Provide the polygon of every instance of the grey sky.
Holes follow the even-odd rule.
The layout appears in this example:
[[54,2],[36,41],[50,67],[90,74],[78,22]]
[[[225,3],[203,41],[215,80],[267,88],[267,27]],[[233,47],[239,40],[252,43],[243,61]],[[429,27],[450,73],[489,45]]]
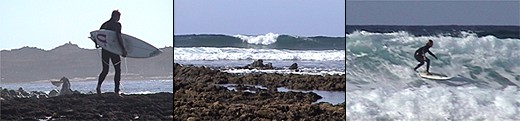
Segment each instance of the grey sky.
[[517,0],[513,1],[435,1],[346,1],[346,24],[349,25],[520,25],[520,1]]
[[256,1],[240,0],[174,0],[174,35],[185,34],[220,34],[233,35],[237,34],[258,35],[262,35],[270,32],[274,33],[283,34],[305,36],[315,36],[319,35],[328,36],[344,36],[345,0],[260,0]]

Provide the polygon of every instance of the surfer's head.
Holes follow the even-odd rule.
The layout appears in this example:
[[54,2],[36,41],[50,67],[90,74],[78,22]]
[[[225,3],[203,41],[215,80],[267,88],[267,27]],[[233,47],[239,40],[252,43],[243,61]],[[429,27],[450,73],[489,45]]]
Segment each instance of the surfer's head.
[[111,19],[118,21],[120,20],[120,15],[121,15],[119,11],[117,10],[115,10],[112,12]]
[[428,40],[428,43],[426,44],[428,47],[432,47],[433,45],[433,41],[432,40]]

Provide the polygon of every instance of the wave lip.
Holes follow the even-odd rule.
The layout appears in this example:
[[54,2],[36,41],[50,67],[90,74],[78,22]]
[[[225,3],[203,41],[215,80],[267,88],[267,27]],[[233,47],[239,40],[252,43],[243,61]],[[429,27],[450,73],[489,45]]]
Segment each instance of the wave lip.
[[250,44],[256,44],[269,45],[276,42],[279,35],[279,34],[272,33],[268,33],[264,35],[252,36],[243,35],[237,34],[239,35],[234,35],[234,37],[239,38],[245,42],[249,43]]

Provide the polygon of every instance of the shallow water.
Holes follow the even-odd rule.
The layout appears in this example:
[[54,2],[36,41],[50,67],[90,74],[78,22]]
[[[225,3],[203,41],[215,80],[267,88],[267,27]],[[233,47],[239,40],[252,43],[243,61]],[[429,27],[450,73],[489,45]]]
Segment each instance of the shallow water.
[[[122,93],[129,94],[148,94],[160,92],[173,92],[173,80],[138,80],[126,81],[122,80],[120,83],[120,88]],[[41,91],[47,93],[54,89],[61,89],[61,86],[57,87],[51,84],[51,82],[32,82],[28,83],[2,83],[2,88],[17,90],[21,87],[26,91]],[[95,92],[96,84],[97,86],[97,81],[81,81],[77,82],[71,81],[71,89],[80,91],[82,93]],[[114,82],[111,80],[105,80],[103,83],[101,88],[102,92],[114,92]]]
[[[291,91],[296,92],[301,92],[306,93],[313,92],[317,94],[323,98],[321,99],[320,99],[313,103],[325,102],[333,104],[337,104],[345,102],[345,91],[326,91],[314,90],[308,91],[298,90],[288,89],[284,87],[280,87],[276,89],[279,91],[277,92],[287,92]],[[236,90],[234,86],[238,85],[236,84],[222,84],[221,86],[225,87],[230,90]],[[254,86],[255,88],[266,89],[268,88],[262,86],[256,85],[247,85],[250,86]],[[255,91],[248,90],[244,90],[247,92],[256,93]]]

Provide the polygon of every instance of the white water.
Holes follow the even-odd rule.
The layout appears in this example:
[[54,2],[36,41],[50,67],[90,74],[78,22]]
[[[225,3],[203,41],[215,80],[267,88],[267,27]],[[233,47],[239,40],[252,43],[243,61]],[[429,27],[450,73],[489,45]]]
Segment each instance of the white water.
[[225,47],[227,48],[205,47],[191,47],[187,48],[181,47],[175,47],[174,50],[174,60],[254,60],[258,59],[271,60],[303,60],[318,61],[341,60],[345,60],[345,54],[343,50],[291,50],[269,49],[257,49],[237,48]]
[[338,75],[345,74],[345,72],[341,71],[331,70],[333,69],[325,70],[320,70],[304,68],[305,69],[299,69],[301,70],[297,72],[293,70],[283,69],[285,70],[275,70],[273,69],[269,70],[247,69],[233,69],[223,70],[223,72],[232,73],[268,73],[287,74],[292,74],[311,75]]
[[380,88],[369,90],[360,90],[347,92],[346,104],[347,116],[348,120],[478,120],[505,121],[520,120],[520,90],[515,86],[510,86],[501,90],[491,89],[485,89],[474,87],[450,87],[444,86],[430,87],[422,86],[422,87],[402,89],[400,90],[392,90]]
[[[500,87],[505,86],[496,81],[509,82],[520,86],[520,82],[514,78],[520,76],[520,50],[520,39],[499,39],[493,36],[478,37],[475,33],[461,32],[463,37],[437,36],[422,36],[416,37],[405,32],[381,33],[373,33],[362,31],[358,31],[346,35],[347,41],[347,68],[352,71],[347,71],[347,75],[352,77],[350,81],[361,82],[367,82],[373,84],[383,83],[387,85],[392,82],[392,86],[408,86],[403,84],[412,81],[417,81],[413,68],[419,63],[411,56],[416,49],[424,45],[430,39],[434,41],[434,46],[430,49],[440,60],[436,60],[428,54],[427,56],[432,60],[430,71],[449,75],[462,77],[478,81],[483,81],[490,84],[485,86]],[[425,70],[425,65],[418,70]],[[502,80],[501,76],[508,80]],[[477,72],[482,70],[482,74]],[[374,87],[381,86],[376,84]]]
[[[121,92],[127,94],[148,94],[160,92],[173,92],[173,80],[134,80],[130,81],[120,80],[120,86]],[[53,86],[50,81],[48,82],[40,82],[18,83],[2,83],[2,88],[16,90],[21,87],[27,92],[32,91],[40,91],[44,92],[48,94],[51,90],[56,89],[61,89],[61,85],[60,87]],[[96,92],[95,87],[96,89],[97,81],[71,81],[71,90],[77,90],[82,93]],[[113,80],[105,80],[102,85],[101,90],[103,92],[114,92],[114,84]]]
[[268,45],[276,42],[279,35],[280,34],[268,33],[264,35],[253,36],[241,35],[235,35],[233,36],[241,39],[241,40],[251,44],[257,44]]
[[[405,32],[381,33],[374,33],[361,31],[346,35],[347,43],[346,67],[347,83],[346,106],[347,120],[410,120],[414,121],[431,120],[478,120],[501,121],[511,121],[520,120],[520,79],[520,75],[520,39],[499,39],[493,36],[477,37],[474,33],[462,32],[460,37],[453,37],[441,35],[433,36],[414,36]],[[434,40],[434,46],[430,49],[440,60],[435,60],[431,55],[426,56],[432,60],[430,71],[448,75],[455,78],[445,81],[433,81],[417,77],[413,69],[418,62],[411,56],[416,49],[424,45],[428,39]],[[419,70],[425,70],[424,64]]]

